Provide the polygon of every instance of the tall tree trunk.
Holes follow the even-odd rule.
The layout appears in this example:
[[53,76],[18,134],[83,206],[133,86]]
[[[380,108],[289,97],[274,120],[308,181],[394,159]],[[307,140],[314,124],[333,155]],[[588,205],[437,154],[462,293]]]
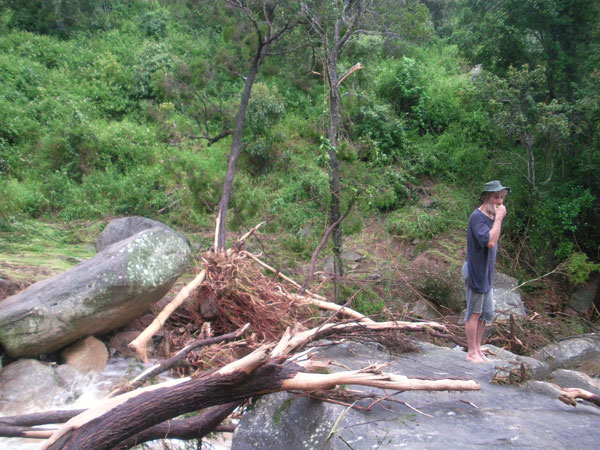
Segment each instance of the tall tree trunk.
[[261,64],[268,51],[270,44],[270,39],[267,39],[267,43],[259,42],[259,46],[253,59],[247,76],[238,111],[235,126],[232,137],[232,142],[226,175],[221,197],[217,208],[214,245],[214,251],[217,253],[224,253],[226,249],[226,215],[230,200],[237,165],[242,145],[243,130],[246,113],[251,94],[253,84]]
[[341,111],[341,99],[338,88],[339,76],[337,68],[337,64],[339,55],[335,47],[328,52],[325,59],[326,63],[326,71],[329,90],[329,124],[327,135],[330,144],[328,150],[329,155],[330,185],[331,198],[329,220],[329,224],[334,227],[332,231],[333,247],[334,275],[334,297],[337,302],[340,297],[339,286],[339,279],[343,276],[342,253],[342,241],[343,239],[341,227],[339,220],[341,216],[340,207],[340,176],[339,161],[337,157],[338,134]]

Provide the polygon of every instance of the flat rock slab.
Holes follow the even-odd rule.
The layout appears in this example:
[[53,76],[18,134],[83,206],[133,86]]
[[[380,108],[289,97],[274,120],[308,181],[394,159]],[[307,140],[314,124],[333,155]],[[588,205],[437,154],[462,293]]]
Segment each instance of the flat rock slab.
[[[264,397],[253,410],[244,415],[234,435],[232,450],[261,449],[267,448],[292,450],[309,448],[366,450],[375,448],[386,449],[511,449],[515,447],[549,449],[582,448],[597,448],[600,438],[600,408],[581,404],[574,408],[559,401],[553,389],[540,389],[539,384],[520,386],[491,384],[495,363],[476,365],[466,361],[464,351],[422,344],[422,352],[397,356],[391,356],[379,346],[345,343],[320,352],[321,356],[341,363],[355,370],[374,362],[390,362],[385,371],[411,376],[441,378],[464,377],[478,381],[481,391],[459,392],[405,392],[394,395],[394,399],[407,403],[381,402],[369,412],[349,410],[342,406],[284,393]],[[351,386],[352,388],[383,393],[376,389]],[[371,402],[365,399],[359,405],[366,406]],[[506,365],[508,361],[500,361],[500,365]]]

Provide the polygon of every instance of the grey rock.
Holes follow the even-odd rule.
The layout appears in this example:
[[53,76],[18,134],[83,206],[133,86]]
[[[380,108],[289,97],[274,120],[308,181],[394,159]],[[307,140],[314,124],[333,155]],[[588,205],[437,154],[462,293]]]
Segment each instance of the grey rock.
[[496,312],[496,320],[509,320],[511,313],[516,318],[526,317],[526,312],[520,294],[516,289],[518,282],[517,280],[504,274],[500,273],[496,271],[494,275],[494,300]]
[[494,374],[495,375],[499,372],[521,368],[519,367],[524,363],[527,374],[531,379],[538,380],[543,380],[549,376],[551,372],[550,366],[546,363],[530,357],[513,354],[513,353],[498,347],[491,345],[486,345],[481,347],[488,357],[495,361]]
[[424,299],[419,299],[411,306],[410,311],[414,314],[423,319],[428,320],[434,320],[439,319],[439,315]]
[[553,372],[550,380],[563,388],[577,388],[586,390],[600,396],[600,380],[595,379],[581,372],[572,370],[560,369]]
[[311,224],[306,224],[308,225],[303,226],[299,233],[301,238],[307,238],[313,232],[314,228]]
[[144,230],[156,227],[161,228],[176,234],[183,239],[190,248],[192,248],[191,244],[188,238],[181,233],[176,231],[164,224],[155,220],[139,216],[132,216],[112,220],[98,236],[96,244],[96,250],[101,251],[113,244],[128,238]]
[[[441,378],[462,377],[477,380],[482,390],[465,392],[429,392],[407,391],[397,394],[393,398],[406,403],[381,402],[367,412],[283,393],[265,397],[250,411],[243,416],[233,436],[232,450],[263,449],[353,449],[358,450],[404,448],[444,450],[449,449],[511,449],[515,447],[547,449],[573,448],[573,440],[576,435],[578,448],[595,448],[600,439],[600,430],[597,426],[600,415],[600,408],[580,403],[576,411],[559,401],[549,383],[529,383],[523,386],[491,384],[495,363],[476,365],[468,362],[463,351],[421,344],[421,352],[391,356],[379,346],[350,343],[344,343],[318,352],[322,358],[336,361],[353,369],[364,367],[373,362],[387,362],[386,371],[415,377],[419,376]],[[516,361],[519,357],[499,353],[499,357]],[[369,392],[385,393],[372,388],[364,388]],[[365,407],[372,402],[365,400],[358,404]]]
[[104,343],[92,336],[88,336],[66,348],[61,353],[61,358],[64,364],[74,367],[85,373],[96,372],[102,372],[106,367],[108,356],[108,351]]
[[532,356],[535,358],[548,363],[552,369],[564,368],[565,369],[576,369],[586,364],[591,361],[596,361],[600,360],[600,335],[596,333],[591,334],[575,336],[550,345],[536,351]]
[[154,228],[141,232],[104,250],[91,259],[78,265],[63,273],[37,283],[0,303],[0,342],[10,357],[30,357],[57,350],[88,335],[99,335],[123,326],[146,311],[154,303],[165,295],[187,266],[191,253],[189,248],[179,236],[161,228]]
[[595,291],[589,289],[585,287],[581,287],[575,291],[571,297],[569,302],[569,306],[574,310],[579,313],[583,313],[592,306],[594,299],[595,295]]
[[[108,345],[110,354],[125,357],[136,357],[136,352],[128,347],[128,346],[134,339],[138,337],[141,332],[133,330],[127,331],[120,331],[110,338]],[[154,355],[155,351],[153,341],[149,340],[146,347],[146,351],[149,356]]]
[[87,383],[87,378],[73,368],[65,370],[54,365],[47,364],[33,359],[20,359],[6,366],[0,374],[0,415],[9,415],[20,414],[24,410],[42,410],[57,402],[57,399],[68,400],[72,399],[81,393],[81,386]]
[[355,262],[361,261],[364,257],[364,256],[357,252],[353,250],[349,250],[342,253],[342,259],[346,261]]

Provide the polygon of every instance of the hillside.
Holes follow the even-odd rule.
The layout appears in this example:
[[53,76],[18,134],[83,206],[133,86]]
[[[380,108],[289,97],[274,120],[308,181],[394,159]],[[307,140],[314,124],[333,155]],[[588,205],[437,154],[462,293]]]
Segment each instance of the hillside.
[[[296,9],[300,2],[279,2],[278,20],[293,18],[288,29],[264,57],[251,90],[227,220],[228,231],[232,236],[266,220],[254,250],[263,252],[268,263],[302,280],[313,252],[332,219],[332,205],[339,201],[343,248],[364,256],[358,263],[348,262],[341,288],[344,296],[355,296],[356,308],[368,314],[405,313],[402,304],[423,297],[446,315],[457,316],[462,302],[457,270],[463,258],[465,225],[484,181],[499,179],[512,188],[498,267],[521,282],[538,279],[527,285],[527,308],[585,331],[597,317],[591,312],[581,319],[564,316],[567,295],[598,271],[600,178],[598,61],[600,53],[598,4],[588,1],[549,1],[541,12],[534,1],[504,1],[494,11],[473,0],[449,1],[371,1],[355,33],[343,44],[335,67],[341,76],[361,62],[338,86],[341,107],[338,133],[333,141],[329,135],[331,97],[326,76],[326,41],[308,24],[307,11],[324,23],[350,23],[337,9]],[[93,254],[93,239],[112,216],[143,215],[168,224],[189,235],[200,251],[210,248],[240,101],[259,37],[268,24],[253,25],[263,11],[255,1],[250,16],[229,2],[23,1],[0,2],[0,275],[26,284],[66,269]],[[340,189],[332,194],[332,156],[339,164]],[[329,240],[320,258],[331,256],[333,245]]]

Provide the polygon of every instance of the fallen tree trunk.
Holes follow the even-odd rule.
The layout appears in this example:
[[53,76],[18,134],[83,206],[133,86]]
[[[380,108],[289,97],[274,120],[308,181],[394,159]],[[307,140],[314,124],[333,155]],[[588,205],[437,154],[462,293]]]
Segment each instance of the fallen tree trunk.
[[86,411],[85,409],[79,409],[75,410],[57,410],[38,413],[32,413],[23,415],[0,417],[0,425],[5,425],[25,427],[30,427],[40,425],[55,423],[64,423],[73,417]]
[[158,364],[151,367],[140,374],[127,385],[119,387],[116,391],[110,393],[108,397],[113,397],[140,387],[145,381],[173,367],[179,361],[184,358],[191,351],[200,347],[207,346],[230,340],[235,339],[244,334],[249,328],[251,324],[246,324],[245,326],[233,332],[223,335],[205,339],[198,339],[188,344],[174,355]]
[[219,427],[219,424],[229,416],[241,403],[239,402],[232,402],[227,404],[216,406],[201,415],[182,420],[170,420],[154,426],[143,431],[121,442],[115,446],[113,450],[126,450],[142,443],[157,439],[164,439],[171,438],[187,440],[196,439],[201,439],[211,432],[222,432],[226,431],[230,432],[234,431],[235,426],[223,426]]
[[8,425],[4,425],[0,424],[0,437],[30,438],[35,439],[47,439],[51,437],[57,429],[55,428],[36,428],[16,426]]
[[395,322],[369,324],[360,323],[338,324],[328,324],[322,327],[293,335],[289,330],[269,355],[267,348],[263,346],[247,356],[230,364],[215,372],[202,374],[194,379],[182,379],[140,389],[107,400],[97,407],[71,419],[49,439],[43,450],[109,450],[125,440],[150,427],[181,414],[252,397],[284,390],[302,390],[313,391],[332,388],[338,385],[355,384],[402,391],[411,390],[478,390],[480,385],[471,380],[426,380],[412,379],[398,375],[382,373],[380,367],[373,366],[363,370],[323,374],[308,374],[304,372],[313,364],[309,360],[301,364],[286,359],[291,352],[300,348],[315,337],[345,333],[359,329],[396,329],[402,326],[408,329],[423,329],[428,326],[442,326],[435,323],[418,324]]
[[57,432],[43,449],[50,450],[107,450],[115,448],[120,442],[159,422],[175,415],[233,401],[239,401],[255,396],[290,389],[311,391],[332,388],[339,384],[355,384],[378,387],[382,389],[413,390],[479,390],[479,385],[471,380],[417,380],[395,375],[365,371],[353,371],[328,374],[305,374],[301,366],[295,363],[280,364],[277,360],[270,360],[249,375],[240,370],[226,374],[215,373],[202,376],[176,385],[144,392],[97,415],[89,414],[91,418],[85,417],[85,413],[69,421],[64,429]]
[[[149,428],[119,444],[115,449],[126,449],[150,440],[170,438],[186,440],[193,439],[200,439],[210,432],[234,432],[235,425],[219,425],[241,403],[234,402],[212,408],[204,414],[185,419],[167,421]],[[23,424],[31,423],[32,415],[36,425],[63,423],[87,410],[60,410],[37,414],[5,417],[3,418],[16,425],[7,425],[0,421],[0,437],[17,437],[33,439],[48,439],[57,431],[58,427],[46,428],[38,428]]]

